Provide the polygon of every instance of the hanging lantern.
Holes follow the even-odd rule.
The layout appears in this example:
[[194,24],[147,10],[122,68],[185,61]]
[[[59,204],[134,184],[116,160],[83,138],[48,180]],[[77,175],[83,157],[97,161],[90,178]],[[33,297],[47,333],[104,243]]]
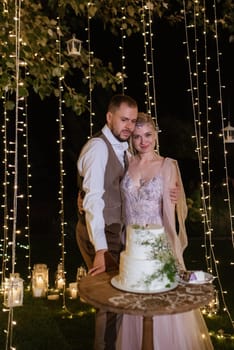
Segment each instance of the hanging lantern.
[[65,277],[64,270],[62,264],[58,264],[56,276],[56,288],[59,289],[63,289],[65,285]]
[[73,34],[72,39],[68,40],[67,43],[67,47],[68,55],[71,56],[75,56],[73,57],[80,56],[81,49],[81,45],[82,41],[81,41],[75,37],[75,34]]
[[10,273],[10,278],[6,278],[4,284],[4,300],[3,304],[7,307],[11,307],[22,306],[23,302],[23,279],[20,278],[18,273]]
[[46,264],[35,264],[32,273],[32,288],[33,296],[36,297],[45,297],[47,293],[48,289],[48,269]]
[[223,129],[224,137],[224,139],[225,143],[234,143],[234,126],[233,128],[230,124],[230,122],[228,122],[228,126]]

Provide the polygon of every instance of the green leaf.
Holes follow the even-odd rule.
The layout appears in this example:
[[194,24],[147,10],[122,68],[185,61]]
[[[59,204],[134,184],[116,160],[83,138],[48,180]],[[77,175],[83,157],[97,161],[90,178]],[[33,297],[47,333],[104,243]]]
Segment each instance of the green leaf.
[[15,102],[11,101],[12,100],[7,100],[5,104],[6,111],[7,110],[14,110],[15,106]]
[[23,87],[20,86],[19,89],[19,96],[22,97],[27,97],[28,96],[28,92],[27,88]]

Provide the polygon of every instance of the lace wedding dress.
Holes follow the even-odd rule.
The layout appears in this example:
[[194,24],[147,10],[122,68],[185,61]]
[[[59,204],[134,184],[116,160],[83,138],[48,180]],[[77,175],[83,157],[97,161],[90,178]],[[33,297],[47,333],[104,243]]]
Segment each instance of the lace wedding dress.
[[[185,198],[178,166],[176,161],[169,158],[165,158],[161,169],[158,174],[148,181],[142,181],[140,186],[136,186],[127,171],[121,184],[125,207],[125,219],[126,225],[131,224],[137,224],[141,225],[150,224],[159,224],[163,225],[170,241],[175,254],[184,268],[183,255],[183,251],[187,243],[185,235],[185,226],[180,229],[179,234],[176,234],[174,218],[175,208],[171,203],[168,189],[175,181],[179,182],[182,189],[182,203],[177,203],[177,216],[182,227],[187,213]],[[154,348],[158,350],[209,350],[214,349],[204,320],[199,309],[189,312],[172,315],[154,316]],[[142,316],[123,315],[123,319],[118,336],[116,349],[120,350],[141,350],[142,336]]]

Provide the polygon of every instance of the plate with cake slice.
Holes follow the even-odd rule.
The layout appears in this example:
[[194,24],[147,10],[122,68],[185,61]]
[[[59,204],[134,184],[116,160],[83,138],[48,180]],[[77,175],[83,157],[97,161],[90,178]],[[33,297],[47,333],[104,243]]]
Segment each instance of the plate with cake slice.
[[209,273],[199,270],[195,271],[180,271],[178,277],[178,281],[182,284],[201,284],[212,283],[215,278],[214,276]]

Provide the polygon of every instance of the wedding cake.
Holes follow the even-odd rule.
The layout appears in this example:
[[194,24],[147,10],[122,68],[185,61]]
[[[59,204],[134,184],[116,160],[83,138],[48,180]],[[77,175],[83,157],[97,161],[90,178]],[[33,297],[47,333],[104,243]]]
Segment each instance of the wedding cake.
[[176,277],[176,265],[175,260],[169,246],[163,227],[158,225],[148,225],[144,226],[134,225],[127,226],[126,249],[121,253],[120,258],[119,275],[114,277],[112,280],[112,284],[116,287],[123,290],[142,293],[160,292],[172,289],[177,286]]

